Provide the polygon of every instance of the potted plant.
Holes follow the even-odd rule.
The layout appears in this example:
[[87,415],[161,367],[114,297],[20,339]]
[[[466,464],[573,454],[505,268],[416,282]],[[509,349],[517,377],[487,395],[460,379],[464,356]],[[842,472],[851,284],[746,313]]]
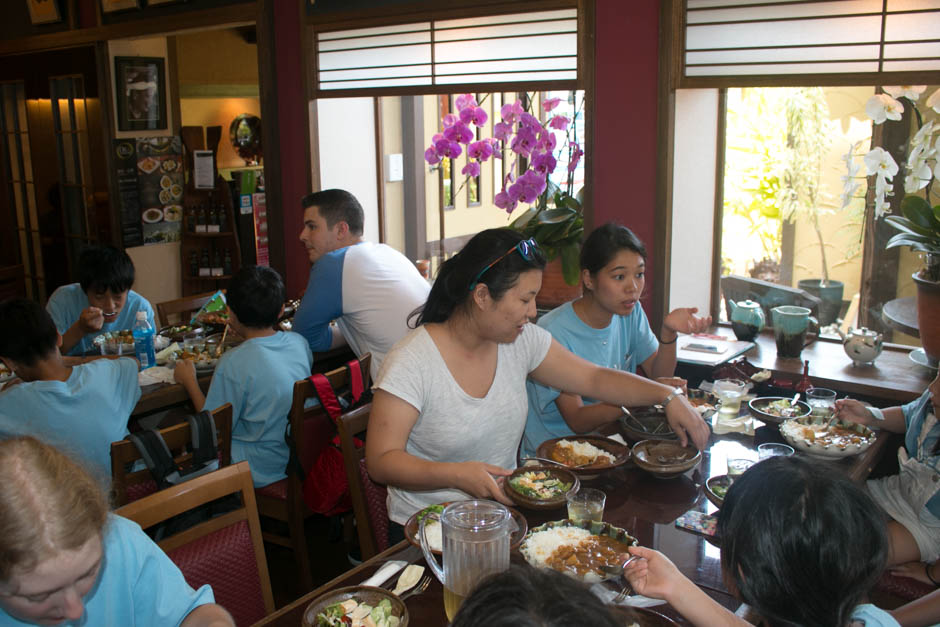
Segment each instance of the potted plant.
[[[583,154],[570,118],[563,115],[548,115],[558,106],[560,98],[543,99],[541,106],[547,118],[543,123],[519,101],[504,105],[500,111],[500,121],[493,125],[493,137],[477,140],[471,126],[484,127],[489,117],[470,93],[455,98],[457,113],[445,115],[442,120],[443,132],[435,134],[425,153],[425,160],[432,165],[444,158],[456,158],[466,149],[467,163],[460,172],[468,177],[479,176],[482,162],[502,157],[504,146],[510,149],[513,161],[493,202],[511,215],[520,204],[531,206],[508,225],[534,239],[544,251],[550,264],[559,266],[564,283],[575,288],[570,295],[550,297],[540,291],[539,304],[558,304],[579,295],[579,252],[584,229],[583,218],[583,189],[574,194],[574,173]],[[564,188],[548,179],[563,156],[568,163]],[[565,131],[565,140],[559,145],[555,131]],[[543,291],[551,282],[548,269],[543,280]],[[520,162],[526,166],[521,173],[515,173]]]
[[[885,244],[888,248],[906,246],[923,254],[925,266],[912,275],[917,287],[918,324],[923,347],[931,363],[936,364],[940,353],[940,204],[931,206],[934,182],[940,177],[940,144],[933,140],[940,130],[940,122],[924,119],[929,113],[921,111],[916,104],[926,89],[926,85],[914,86],[883,86],[884,93],[873,96],[866,104],[866,112],[875,124],[888,123],[900,123],[905,107],[911,107],[917,130],[905,149],[906,155],[902,162],[905,173],[904,187],[906,195],[901,204],[901,215],[886,216],[885,221],[899,231]],[[885,198],[893,194],[893,177],[900,172],[900,167],[889,152],[881,147],[875,147],[864,156],[866,174],[874,179],[874,207],[877,216],[883,216],[888,206]],[[940,89],[936,89],[925,102],[927,109],[940,114]],[[854,188],[847,186],[847,193],[854,193]],[[850,177],[854,174],[850,160]]]

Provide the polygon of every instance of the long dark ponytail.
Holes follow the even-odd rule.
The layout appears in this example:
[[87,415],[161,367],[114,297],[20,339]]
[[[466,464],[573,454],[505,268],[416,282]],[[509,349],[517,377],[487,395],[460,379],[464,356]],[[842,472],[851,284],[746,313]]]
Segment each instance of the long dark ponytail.
[[[465,305],[471,297],[471,287],[474,282],[485,284],[494,300],[499,300],[508,289],[515,285],[521,273],[531,270],[544,268],[546,262],[543,252],[536,246],[528,246],[528,259],[512,249],[524,239],[519,232],[506,228],[482,230],[470,240],[458,254],[445,261],[440,268],[425,305],[412,313],[408,318],[415,325],[447,321],[458,307]],[[476,276],[487,268],[478,279]],[[492,267],[486,267],[498,259]]]

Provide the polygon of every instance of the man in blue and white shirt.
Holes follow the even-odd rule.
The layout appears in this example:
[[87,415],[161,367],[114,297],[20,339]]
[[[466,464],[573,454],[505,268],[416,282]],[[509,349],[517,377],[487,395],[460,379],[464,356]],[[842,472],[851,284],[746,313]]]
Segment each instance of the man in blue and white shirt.
[[[304,226],[300,236],[312,265],[306,291],[294,319],[292,330],[304,336],[315,353],[348,343],[358,357],[369,351],[372,356],[371,372],[374,379],[388,350],[409,331],[408,318],[413,311],[425,303],[430,287],[410,260],[390,246],[362,241],[364,214],[358,200],[346,190],[331,189],[308,194],[302,200],[304,211]],[[337,328],[331,328],[330,322],[336,320]]]

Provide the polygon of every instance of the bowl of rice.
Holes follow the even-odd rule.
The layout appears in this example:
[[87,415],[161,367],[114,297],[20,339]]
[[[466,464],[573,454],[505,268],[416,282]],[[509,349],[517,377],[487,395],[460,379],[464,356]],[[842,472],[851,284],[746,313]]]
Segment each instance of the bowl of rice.
[[520,551],[528,563],[536,568],[550,568],[587,583],[594,583],[607,579],[598,568],[601,564],[620,565],[629,557],[628,547],[638,545],[638,541],[624,529],[599,521],[575,521],[567,519],[549,522],[531,529],[520,547]]
[[598,435],[573,435],[560,438],[555,438],[542,442],[537,449],[537,456],[563,464],[583,481],[595,478],[602,472],[621,466],[629,460],[631,455],[630,447],[615,440]]

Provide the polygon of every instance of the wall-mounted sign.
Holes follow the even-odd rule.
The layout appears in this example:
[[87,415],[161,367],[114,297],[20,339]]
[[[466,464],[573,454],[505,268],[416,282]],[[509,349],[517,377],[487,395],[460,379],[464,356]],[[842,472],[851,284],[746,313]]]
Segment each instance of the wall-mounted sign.
[[167,112],[165,76],[164,72],[165,62],[162,57],[115,57],[114,62],[115,88],[117,108],[118,131],[163,130],[167,128]]
[[27,0],[31,24],[36,25],[57,22],[61,20],[61,16],[58,5],[56,0]]
[[215,189],[215,183],[214,153],[210,150],[193,150],[194,168],[193,182],[196,189]]

